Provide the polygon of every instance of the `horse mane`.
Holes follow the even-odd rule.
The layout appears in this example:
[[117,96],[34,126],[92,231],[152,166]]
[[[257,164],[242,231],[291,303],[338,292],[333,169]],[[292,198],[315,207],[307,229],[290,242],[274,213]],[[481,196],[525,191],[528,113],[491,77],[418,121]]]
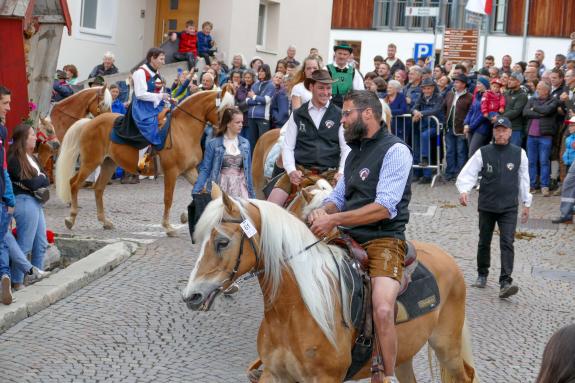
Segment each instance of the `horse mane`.
[[[264,287],[271,303],[276,299],[282,279],[283,268],[288,267],[293,273],[303,300],[311,315],[332,345],[336,346],[335,325],[340,312],[336,312],[335,298],[339,298],[336,278],[339,268],[343,268],[343,250],[320,242],[303,252],[306,247],[316,242],[317,239],[304,223],[277,205],[266,201],[252,199],[248,201],[258,208],[261,218],[261,228],[259,248],[260,254],[264,260]],[[222,220],[226,218],[224,205],[221,198],[210,202],[197,224],[194,238],[202,242],[202,253],[213,228],[217,229]],[[343,287],[343,318],[346,323],[350,324],[349,290],[342,279]],[[239,208],[243,217],[250,217],[243,205],[244,201],[232,199]]]
[[307,218],[310,213],[314,210],[321,207],[325,199],[330,195],[333,190],[333,188],[327,180],[323,179],[319,179],[314,186],[317,187],[309,192],[313,195],[312,200],[303,208],[302,213],[302,217]]
[[[68,103],[73,101],[75,97],[81,94],[86,93],[93,90],[99,90],[103,87],[93,87],[91,88],[86,88],[74,93],[73,94],[54,104],[54,107],[66,105]],[[103,102],[104,106],[111,110],[112,102],[112,96],[107,86],[104,91],[104,95]]]

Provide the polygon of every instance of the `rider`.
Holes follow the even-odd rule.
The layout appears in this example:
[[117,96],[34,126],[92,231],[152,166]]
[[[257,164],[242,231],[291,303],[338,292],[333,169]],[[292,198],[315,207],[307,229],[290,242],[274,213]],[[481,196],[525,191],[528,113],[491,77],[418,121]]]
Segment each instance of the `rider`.
[[336,181],[343,172],[343,165],[349,149],[344,139],[343,126],[337,122],[341,117],[341,109],[330,102],[333,81],[326,70],[315,70],[310,78],[306,78],[304,82],[305,87],[312,92],[312,99],[293,111],[285,127],[285,135],[282,147],[282,157],[285,173],[277,182],[268,200],[277,204],[283,206],[291,191],[292,185],[299,186],[304,178],[312,175]]
[[369,91],[353,91],[345,96],[341,121],[345,129],[345,138],[351,148],[345,164],[344,173],[331,194],[324,202],[323,207],[312,212],[310,216],[311,230],[319,237],[324,237],[338,226],[344,226],[351,237],[361,244],[368,254],[369,262],[369,272],[372,283],[372,297],[374,320],[382,356],[384,371],[388,379],[383,382],[397,382],[394,375],[397,350],[397,338],[394,323],[394,306],[400,287],[407,247],[404,234],[409,218],[408,207],[411,195],[411,168],[413,159],[410,148],[400,139],[389,133],[384,124],[380,124],[382,112],[382,106],[376,94]]
[[353,48],[345,42],[333,46],[334,54],[334,63],[327,65],[330,76],[336,81],[332,88],[333,95],[332,102],[336,105],[341,108],[343,103],[343,99],[344,95],[353,90],[361,90],[365,89],[362,77],[360,73],[354,69],[354,67],[349,65],[349,58],[353,52]]
[[158,71],[165,61],[165,55],[164,51],[158,48],[151,48],[146,55],[146,63],[144,64],[134,72],[132,77],[134,85],[134,98],[131,107],[132,116],[136,125],[141,133],[152,146],[159,151],[162,147],[163,143],[159,133],[158,124],[158,114],[164,109],[164,101],[172,101],[170,94],[164,92],[164,82]]

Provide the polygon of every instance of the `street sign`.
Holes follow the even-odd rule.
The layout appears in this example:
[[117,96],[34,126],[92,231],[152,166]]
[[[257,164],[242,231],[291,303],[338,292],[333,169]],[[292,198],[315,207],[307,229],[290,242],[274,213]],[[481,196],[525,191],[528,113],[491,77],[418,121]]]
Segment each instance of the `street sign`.
[[406,7],[406,16],[415,16],[426,17],[430,16],[435,17],[439,15],[439,7]]
[[424,59],[428,57],[433,55],[433,44],[431,43],[416,43],[414,49],[414,56],[415,60],[419,60],[417,59],[422,58]]
[[475,63],[477,56],[479,33],[477,29],[446,29],[443,38],[444,38],[443,42],[442,57],[445,59],[452,60],[456,62],[460,62],[464,60],[469,60]]

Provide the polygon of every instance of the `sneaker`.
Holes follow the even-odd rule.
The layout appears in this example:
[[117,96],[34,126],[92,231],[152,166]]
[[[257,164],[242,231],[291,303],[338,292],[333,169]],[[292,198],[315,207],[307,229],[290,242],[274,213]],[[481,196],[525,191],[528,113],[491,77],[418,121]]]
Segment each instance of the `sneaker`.
[[481,275],[479,275],[475,283],[471,285],[473,286],[471,287],[481,288],[486,288],[487,276]]
[[504,299],[516,294],[519,290],[518,286],[512,283],[507,282],[502,284],[500,289],[499,298],[500,298]]
[[532,194],[536,194],[540,192],[542,190],[535,188],[530,188],[530,193]]
[[554,196],[561,196],[561,188],[559,188],[555,190],[552,194]]
[[559,218],[552,219],[552,223],[557,224],[572,224],[573,222],[573,218],[571,217],[557,217]]
[[47,277],[51,273],[48,271],[43,271],[41,270],[36,267],[32,267],[32,268],[28,274],[28,283],[37,282]]
[[10,305],[13,301],[11,285],[10,277],[7,275],[3,275],[1,280],[2,294],[2,303],[5,305]]
[[549,188],[547,187],[543,187],[541,188],[541,192],[543,196],[544,197],[549,197],[550,195]]

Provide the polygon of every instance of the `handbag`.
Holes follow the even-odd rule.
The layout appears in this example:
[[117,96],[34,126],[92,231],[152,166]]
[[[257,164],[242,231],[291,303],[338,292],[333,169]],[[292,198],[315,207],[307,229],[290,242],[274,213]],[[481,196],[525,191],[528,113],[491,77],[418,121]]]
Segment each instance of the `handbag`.
[[192,202],[188,206],[188,225],[190,236],[193,244],[194,242],[193,234],[197,223],[204,211],[206,207],[211,201],[211,195],[208,193],[192,193]]

